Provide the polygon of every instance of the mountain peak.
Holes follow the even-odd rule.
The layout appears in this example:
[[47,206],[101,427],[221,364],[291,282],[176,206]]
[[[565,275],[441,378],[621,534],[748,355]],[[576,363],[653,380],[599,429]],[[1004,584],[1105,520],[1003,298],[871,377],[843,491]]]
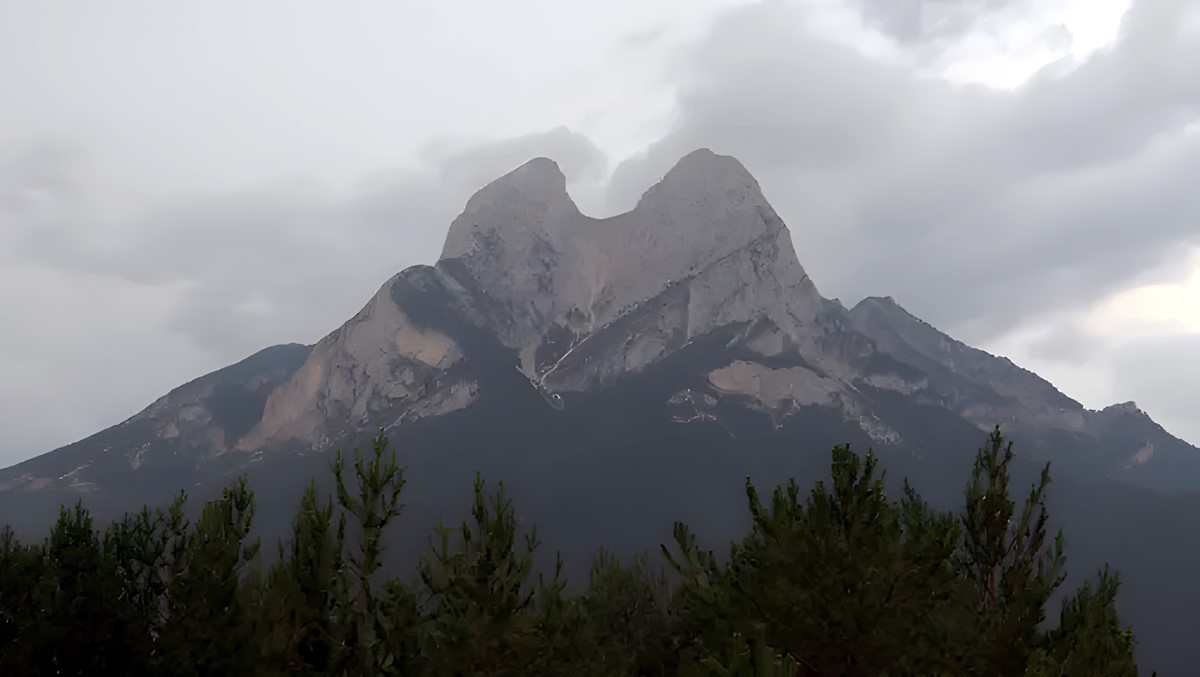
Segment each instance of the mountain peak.
[[506,175],[494,181],[489,185],[510,185],[528,194],[532,197],[546,199],[556,197],[566,193],[566,177],[557,163],[552,159],[545,157],[535,157],[515,169]]
[[489,231],[495,231],[503,236],[515,235],[519,238],[533,234],[542,234],[553,221],[572,217],[580,213],[566,190],[566,177],[557,163],[548,158],[540,157],[530,160],[480,189],[468,200],[463,213],[451,224],[440,259],[454,258],[472,252],[477,238]]
[[1116,413],[1133,414],[1141,416],[1145,415],[1143,412],[1133,400],[1125,402],[1114,404],[1104,408],[1102,412]]
[[711,204],[718,201],[730,206],[741,206],[745,201],[745,196],[754,196],[755,200],[764,202],[758,182],[739,160],[731,156],[719,155],[706,148],[702,148],[685,155],[666,173],[660,181],[645,192],[639,201],[638,208],[661,201],[701,201]]
[[856,317],[864,318],[872,314],[878,313],[895,321],[914,321],[922,325],[928,324],[908,311],[891,296],[872,296],[864,298],[850,310],[851,314]]
[[557,162],[547,157],[540,156],[531,159],[504,175],[492,181],[479,192],[482,193],[499,188],[516,190],[534,199],[548,199],[566,193],[566,178]]
[[699,148],[682,157],[665,176],[694,177],[704,175],[737,175],[753,182],[753,178],[749,172],[739,160],[732,156],[718,154],[707,148]]
[[903,308],[897,303],[893,297],[889,296],[870,296],[862,299],[854,308],[865,308],[873,306],[878,307],[903,310]]
[[567,195],[565,177],[552,161],[538,157],[479,190],[452,224],[441,258],[507,311],[503,343],[519,349],[522,368],[531,378],[537,371],[537,349],[549,331],[566,331],[578,342],[670,289],[679,289],[680,330],[669,337],[684,342],[722,325],[748,321],[765,314],[794,339],[804,332],[798,326],[811,324],[821,304],[817,291],[797,259],[787,228],[762,194],[757,181],[738,160],[702,148],[683,157],[656,184],[649,188],[632,211],[600,220],[583,215]]

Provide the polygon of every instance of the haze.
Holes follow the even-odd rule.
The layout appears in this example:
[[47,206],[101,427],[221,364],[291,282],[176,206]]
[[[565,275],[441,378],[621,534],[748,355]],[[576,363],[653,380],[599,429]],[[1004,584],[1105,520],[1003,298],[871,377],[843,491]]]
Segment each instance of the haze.
[[111,0],[105,3],[0,3],[0,393],[0,466],[42,453],[122,420],[179,384],[275,343],[316,341],[353,314],[390,274],[436,258],[449,224],[470,192],[533,156],[551,156],[565,170],[576,202],[595,216],[623,211],[682,154],[701,146],[738,157],[753,172],[793,233],[799,258],[823,294],[850,304],[867,295],[888,295],[944,331],[1032,369],[1090,408],[1131,399],[1177,436],[1200,441],[1200,190],[1200,0],[884,0],[429,3],[204,2],[185,5]]

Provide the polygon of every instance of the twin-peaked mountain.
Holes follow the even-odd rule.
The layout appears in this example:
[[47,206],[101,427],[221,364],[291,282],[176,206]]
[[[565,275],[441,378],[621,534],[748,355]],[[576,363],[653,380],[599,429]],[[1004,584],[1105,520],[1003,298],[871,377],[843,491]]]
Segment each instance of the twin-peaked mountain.
[[[472,344],[495,342],[512,352],[512,366],[556,404],[575,393],[607,388],[717,331],[730,331],[732,339],[765,356],[803,352],[847,378],[839,360],[826,360],[820,345],[824,303],[796,258],[787,229],[760,193],[755,182],[735,160],[701,152],[686,158],[625,215],[603,220],[583,216],[567,194],[564,177],[551,160],[534,160],[478,192],[451,226],[440,263],[433,267],[413,267],[391,279],[353,320],[321,343],[296,375],[269,398],[261,424],[235,446],[245,450],[293,438],[312,445],[355,428],[389,426],[405,418],[433,415],[468,406],[479,393],[476,375],[458,365],[472,356]],[[814,371],[792,374],[802,404],[814,404],[843,389]]]
[[1046,456],[1085,473],[1158,488],[1200,488],[1200,463],[1200,452],[1166,433],[1131,404],[1091,412],[1027,370],[957,342],[906,312],[890,298],[867,298],[850,310],[822,298],[796,256],[789,231],[740,162],[702,149],[685,157],[627,213],[603,220],[582,215],[566,191],[566,178],[551,160],[535,159],[478,191],[451,225],[439,263],[409,268],[388,280],[360,312],[314,347],[280,346],[180,388],[114,429],[4,471],[1,481],[7,491],[58,489],[105,490],[100,474],[122,469],[132,476],[165,459],[184,467],[281,447],[308,450],[326,448],[355,433],[469,409],[485,390],[479,363],[495,358],[525,378],[552,409],[570,408],[574,396],[606,390],[669,358],[704,353],[697,372],[666,399],[676,408],[708,409],[722,401],[765,414],[776,427],[800,410],[810,409],[854,425],[877,445],[920,445],[922,434],[902,435],[903,419],[890,419],[880,399],[940,408],[981,430],[998,424]]
[[[1050,459],[1074,510],[1094,521],[1103,509],[1157,514],[1157,500],[1200,489],[1200,451],[1167,433],[1131,403],[1091,412],[1030,371],[956,341],[906,312],[890,298],[867,298],[850,309],[822,297],[798,259],[787,227],[739,161],[701,149],[685,157],[627,213],[600,220],[582,214],[567,193],[565,177],[552,160],[534,159],[478,191],[451,225],[438,263],[410,268],[389,279],[359,313],[314,346],[277,346],[174,390],[131,419],[76,443],[0,471],[0,505],[5,520],[36,527],[37,507],[84,500],[111,515],[182,489],[210,493],[237,473],[248,472],[266,501],[266,518],[282,531],[308,474],[322,475],[331,449],[352,445],[382,427],[398,442],[411,474],[407,502],[415,515],[413,545],[438,516],[454,514],[477,469],[516,488],[517,505],[567,552],[605,543],[620,551],[652,547],[679,518],[733,533],[742,520],[741,478],[750,473],[766,483],[819,477],[833,442],[875,447],[894,477],[923,477],[916,485],[936,500],[952,505],[960,496],[974,449],[997,423],[1016,441],[1025,459]],[[1085,525],[1079,550],[1099,557],[1112,533]],[[1135,523],[1113,526],[1131,545],[1146,532]],[[1138,567],[1127,565],[1127,588],[1138,589]]]

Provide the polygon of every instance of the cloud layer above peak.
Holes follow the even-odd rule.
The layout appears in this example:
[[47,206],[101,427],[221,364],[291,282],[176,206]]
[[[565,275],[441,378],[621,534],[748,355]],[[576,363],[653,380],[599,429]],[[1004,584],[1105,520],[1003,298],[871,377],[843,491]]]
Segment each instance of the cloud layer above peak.
[[[408,265],[435,261],[450,222],[477,188],[537,155],[553,158],[567,176],[572,198],[597,217],[625,210],[681,156],[702,146],[741,159],[791,228],[799,257],[823,293],[852,303],[867,295],[892,295],[909,310],[969,342],[1008,352],[1091,406],[1135,398],[1170,429],[1200,443],[1200,430],[1184,411],[1198,387],[1167,376],[1194,342],[1194,324],[1118,326],[1110,300],[1134,287],[1187,280],[1200,238],[1200,33],[1200,0],[1120,0],[666,0],[655,5],[619,0],[599,10],[515,1],[499,13],[485,6],[458,25],[446,9],[378,9],[359,17],[294,2],[289,34],[274,40],[276,13],[234,2],[222,7],[240,22],[201,60],[188,41],[223,25],[217,9],[153,10],[131,3],[106,3],[105,12],[64,24],[40,9],[0,9],[0,88],[20,93],[0,127],[0,310],[11,321],[0,341],[1,464],[65,443],[132,414],[171,387],[276,342],[314,342],[354,313],[384,280]],[[966,83],[989,77],[1003,87]]]
[[[904,300],[918,314],[978,342],[1033,316],[1097,301],[1200,244],[1200,193],[1190,188],[1200,169],[1200,136],[1184,132],[1187,125],[1200,120],[1200,35],[1173,30],[1188,2],[1145,1],[1130,10],[1117,44],[1064,75],[1042,74],[1014,91],[999,91],[923,77],[916,68],[887,64],[806,30],[808,7],[768,2],[736,10],[721,21],[680,70],[679,125],[643,155],[620,164],[613,178],[609,203],[618,209],[679,155],[700,144],[738,157],[753,171],[792,229],[802,259],[822,290],[851,300],[884,292]],[[953,296],[943,293],[947,279],[955,280]]]

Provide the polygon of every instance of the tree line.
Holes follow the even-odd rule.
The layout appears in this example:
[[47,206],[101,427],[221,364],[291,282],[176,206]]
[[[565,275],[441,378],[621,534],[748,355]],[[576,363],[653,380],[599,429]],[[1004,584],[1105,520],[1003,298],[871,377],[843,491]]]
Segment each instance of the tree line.
[[314,481],[305,489],[289,535],[268,567],[251,532],[255,498],[242,477],[205,506],[193,524],[185,515],[184,492],[167,508],[130,513],[100,533],[82,504],[62,509],[50,536],[41,544],[21,544],[9,527],[0,535],[0,675],[663,675],[700,676],[885,675],[1135,675],[1133,630],[1121,625],[1114,605],[1120,577],[1106,568],[1063,600],[1056,623],[1046,621],[1048,601],[1064,579],[1063,534],[1050,535],[1045,504],[1049,466],[1021,501],[1009,489],[1012,449],[997,428],[977,453],[960,512],[935,511],[906,483],[898,501],[886,495],[877,456],[833,448],[830,483],[818,481],[805,495],[794,479],[763,500],[747,477],[746,494],[753,526],[722,560],[698,546],[692,529],[679,522],[657,559],[646,553],[625,562],[600,549],[581,593],[568,593],[559,557],[552,575],[534,575],[537,532],[521,533],[502,484],[490,493],[477,475],[470,518],[456,528],[438,526],[412,580],[385,576],[380,564],[389,531],[403,510],[404,473],[381,430],[370,452],[347,464],[340,451],[332,465],[337,492],[322,497]]

